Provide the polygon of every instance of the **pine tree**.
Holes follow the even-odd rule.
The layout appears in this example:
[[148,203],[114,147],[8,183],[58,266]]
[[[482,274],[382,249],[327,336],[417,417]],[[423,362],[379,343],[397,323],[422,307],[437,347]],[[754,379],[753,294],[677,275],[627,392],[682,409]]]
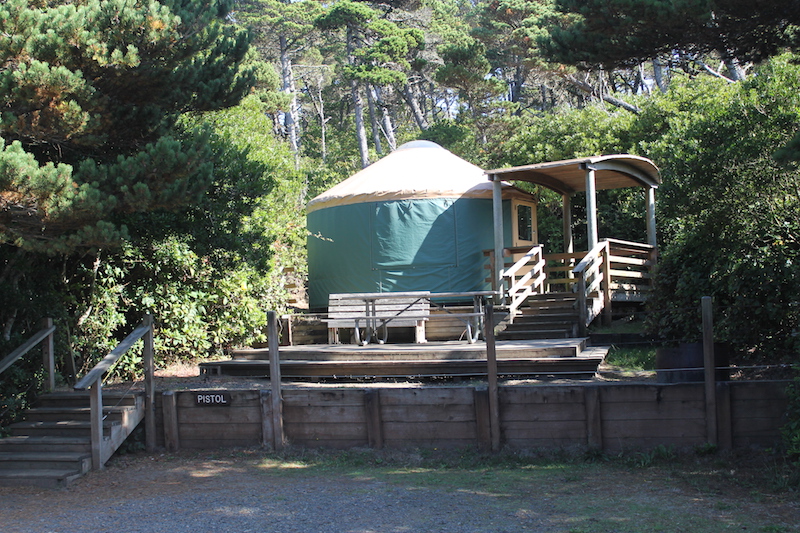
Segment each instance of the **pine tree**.
[[181,113],[223,108],[238,102],[252,84],[252,71],[242,65],[250,42],[246,33],[221,22],[230,5],[226,1],[166,0],[160,3],[131,0],[39,2],[9,0],[0,4],[0,56],[4,68],[0,69],[0,140],[0,243],[52,254],[119,244],[127,229],[115,221],[119,216],[137,212],[171,209],[194,202],[210,183],[212,172],[205,141],[201,138],[191,144],[168,135]]

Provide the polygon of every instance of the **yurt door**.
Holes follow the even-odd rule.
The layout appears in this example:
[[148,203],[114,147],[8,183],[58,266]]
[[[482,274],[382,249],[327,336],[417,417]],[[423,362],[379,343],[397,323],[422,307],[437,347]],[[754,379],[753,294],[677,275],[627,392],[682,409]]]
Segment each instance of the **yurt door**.
[[[534,245],[538,243],[536,208],[536,204],[532,202],[516,199],[512,199],[512,247],[516,247],[524,248],[525,252],[512,254],[513,262],[515,262],[522,258]],[[520,276],[527,274],[531,268],[523,267],[518,274]]]
[[536,204],[532,202],[518,199],[512,199],[512,223],[513,239],[512,246],[517,247],[533,246],[538,243],[537,225],[536,208]]

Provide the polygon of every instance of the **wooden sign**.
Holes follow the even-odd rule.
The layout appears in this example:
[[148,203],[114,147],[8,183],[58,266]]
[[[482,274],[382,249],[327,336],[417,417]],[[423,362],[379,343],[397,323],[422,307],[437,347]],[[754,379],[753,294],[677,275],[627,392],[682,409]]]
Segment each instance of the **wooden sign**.
[[204,392],[195,394],[195,405],[200,406],[229,406],[231,401],[231,396],[229,392]]

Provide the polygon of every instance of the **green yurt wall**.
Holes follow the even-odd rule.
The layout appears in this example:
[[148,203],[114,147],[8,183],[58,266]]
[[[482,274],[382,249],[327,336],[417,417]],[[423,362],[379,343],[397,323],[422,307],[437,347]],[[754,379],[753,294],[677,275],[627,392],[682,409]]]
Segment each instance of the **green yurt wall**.
[[[485,250],[493,248],[492,186],[482,170],[429,141],[416,141],[405,145],[309,202],[307,218],[308,231],[309,305],[313,308],[327,307],[328,294],[338,293],[428,290],[432,292],[468,291],[488,289]],[[506,240],[510,240],[510,200],[504,199],[504,224]],[[504,195],[528,195],[507,186]]]

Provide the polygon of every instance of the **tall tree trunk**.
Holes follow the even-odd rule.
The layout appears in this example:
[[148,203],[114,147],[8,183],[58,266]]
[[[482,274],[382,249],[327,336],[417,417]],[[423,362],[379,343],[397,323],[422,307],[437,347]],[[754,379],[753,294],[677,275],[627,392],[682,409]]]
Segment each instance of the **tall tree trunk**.
[[[365,168],[370,164],[367,139],[363,113],[363,102],[356,79],[351,79],[349,83],[354,111],[354,115],[356,134],[356,138],[359,149],[362,167]],[[355,43],[355,35],[352,27],[348,26],[346,36],[346,49],[348,62],[351,66],[355,66],[355,59],[354,55]]]
[[[389,147],[390,152],[395,150],[397,145],[394,130],[393,120],[391,115],[389,106],[385,103],[384,94],[384,89],[379,87],[375,88],[376,103],[379,107],[381,111],[381,129],[384,137]],[[387,87],[386,91],[391,91],[391,87]]]
[[411,111],[418,128],[422,131],[427,130],[429,126],[422,109],[418,101],[412,92],[410,87],[407,83],[398,90]]
[[[636,114],[640,113],[641,110],[637,107],[624,101],[614,97],[603,90],[603,94],[599,95],[603,100],[611,104]],[[589,84],[576,78],[574,75],[568,74],[561,76],[567,81],[575,87],[591,95],[596,95],[597,91]]]
[[380,125],[379,127],[376,106],[376,99],[377,101],[376,88],[371,84],[367,84],[367,95],[368,109],[374,146],[376,151],[379,156],[383,154],[380,131]]
[[658,57],[657,57],[652,60],[653,65],[653,69],[655,82],[657,86],[662,93],[666,93],[668,89],[667,84],[664,78],[664,69],[663,65]]
[[286,129],[291,149],[295,157],[295,166],[299,168],[299,142],[297,128],[298,118],[297,93],[295,85],[291,59],[288,47],[288,41],[284,34],[279,36],[281,75],[281,91],[290,96],[289,110],[283,113],[284,126]]

